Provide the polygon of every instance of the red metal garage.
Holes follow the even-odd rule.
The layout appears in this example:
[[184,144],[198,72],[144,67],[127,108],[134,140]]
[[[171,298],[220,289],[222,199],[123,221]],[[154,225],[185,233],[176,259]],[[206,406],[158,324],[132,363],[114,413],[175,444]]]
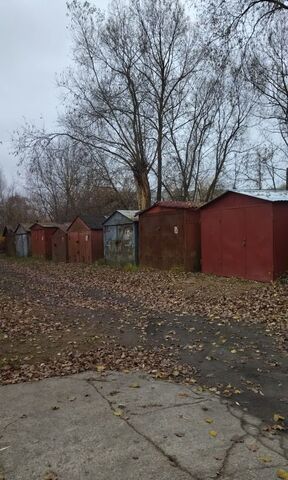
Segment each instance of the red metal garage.
[[139,248],[140,264],[144,266],[167,269],[175,267],[183,268],[187,271],[195,271],[199,269],[200,257],[200,237],[199,210],[190,202],[165,201],[161,202],[157,202],[150,208],[139,213]]
[[68,237],[68,254],[69,262],[74,262],[91,263],[104,257],[103,237],[103,229],[102,224],[106,218],[102,216],[97,216],[81,215],[76,217],[70,226],[67,231]]
[[43,257],[49,260],[52,258],[52,236],[59,226],[55,224],[45,224],[35,223],[30,227],[31,233],[31,250],[32,256]]
[[71,224],[61,224],[63,225],[59,225],[59,226],[55,232],[52,237],[52,260],[56,262],[67,262],[68,260],[68,247],[67,230],[70,225]]
[[201,207],[201,249],[202,257],[201,262],[202,272],[226,276],[232,276],[261,281],[272,281],[288,270],[288,191],[263,191],[228,191]]

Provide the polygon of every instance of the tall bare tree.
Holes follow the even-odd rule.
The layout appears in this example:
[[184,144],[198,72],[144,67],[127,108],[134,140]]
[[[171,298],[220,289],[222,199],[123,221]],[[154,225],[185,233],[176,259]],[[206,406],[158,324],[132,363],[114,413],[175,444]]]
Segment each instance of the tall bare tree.
[[249,49],[248,58],[246,65],[246,75],[260,95],[259,104],[261,117],[273,121],[288,150],[288,28],[288,14],[286,19],[281,17],[273,23],[273,30],[269,30],[258,36],[257,41],[253,40]]
[[187,108],[185,115],[181,114],[178,118],[171,110],[170,129],[168,139],[171,145],[171,155],[175,164],[173,175],[178,174],[178,184],[177,195],[186,200],[210,200],[214,195],[219,183],[227,172],[234,167],[236,151],[239,163],[243,153],[246,135],[251,121],[251,112],[255,103],[253,91],[249,92],[248,85],[243,76],[240,68],[233,64],[233,60],[223,56],[223,62],[218,65],[218,58],[214,51],[210,59],[203,58],[199,75],[194,75],[189,94],[186,99]]
[[137,189],[139,207],[144,208],[150,205],[151,199],[149,176],[152,168],[156,165],[157,181],[157,198],[161,200],[163,159],[165,152],[165,135],[167,131],[166,115],[170,108],[173,95],[186,89],[197,63],[189,19],[181,2],[177,0],[131,0],[127,3],[114,2],[110,13],[106,19],[94,8],[87,3],[81,4],[75,0],[69,6],[75,43],[74,57],[77,68],[63,78],[62,85],[70,94],[69,99],[73,98],[73,106],[65,117],[65,126],[71,136],[81,142],[106,154],[112,162],[128,167],[133,174]]

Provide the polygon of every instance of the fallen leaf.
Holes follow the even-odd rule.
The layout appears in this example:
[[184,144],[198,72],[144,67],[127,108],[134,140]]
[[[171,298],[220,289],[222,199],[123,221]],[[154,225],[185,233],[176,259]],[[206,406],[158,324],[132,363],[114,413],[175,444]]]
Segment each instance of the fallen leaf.
[[280,421],[284,421],[285,419],[285,417],[281,415],[277,414],[274,414],[273,416],[273,420],[276,422]]
[[58,477],[56,473],[52,472],[48,472],[44,474],[43,480],[58,480]]
[[249,450],[253,452],[255,452],[259,450],[259,448],[257,444],[255,443],[251,444],[246,445]]
[[113,412],[114,415],[119,417],[123,416],[124,413],[123,410],[119,409],[115,409]]
[[103,365],[97,365],[96,368],[97,372],[103,372],[104,371],[106,367]]
[[218,433],[216,431],[212,430],[210,430],[209,433],[210,436],[214,438],[217,437]]
[[286,471],[282,469],[278,469],[276,473],[278,478],[282,479],[283,480],[288,480],[288,471]]
[[184,392],[179,392],[178,395],[180,397],[190,397],[190,395],[188,393]]
[[205,418],[205,422],[209,424],[211,424],[215,421],[213,419],[209,418]]
[[128,386],[131,388],[140,388],[140,385],[137,383],[133,383]]
[[268,463],[272,462],[272,458],[267,456],[261,456],[263,457],[258,457],[260,458],[258,459],[264,463]]

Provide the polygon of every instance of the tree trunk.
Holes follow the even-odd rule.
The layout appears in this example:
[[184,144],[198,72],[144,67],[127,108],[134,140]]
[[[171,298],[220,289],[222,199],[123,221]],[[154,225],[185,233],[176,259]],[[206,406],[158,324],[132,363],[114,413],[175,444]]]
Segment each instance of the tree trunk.
[[162,150],[163,130],[163,121],[162,116],[160,113],[158,116],[159,129],[158,131],[157,152],[157,201],[161,201],[162,199]]
[[141,210],[151,207],[151,192],[148,177],[148,175],[146,171],[143,172],[136,175],[135,178],[136,183],[137,187],[138,208]]

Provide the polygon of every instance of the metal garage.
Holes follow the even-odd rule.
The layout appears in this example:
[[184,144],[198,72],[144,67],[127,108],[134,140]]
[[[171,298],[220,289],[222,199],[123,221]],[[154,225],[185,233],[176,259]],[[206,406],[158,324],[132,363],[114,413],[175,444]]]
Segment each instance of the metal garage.
[[138,264],[138,220],[137,211],[131,210],[117,210],[105,220],[103,225],[104,245],[104,257],[107,263],[118,264]]
[[91,263],[103,258],[104,253],[103,244],[103,229],[102,224],[106,218],[102,216],[79,215],[81,216],[76,217],[70,226],[67,231],[68,239],[68,254],[69,262],[84,263]]
[[139,245],[140,265],[164,269],[176,267],[182,268],[187,271],[195,271],[199,270],[200,260],[200,236],[199,211],[195,205],[190,202],[170,201],[157,202],[150,208],[139,213]]
[[264,191],[254,190],[252,191],[228,191],[205,205],[201,209],[201,232],[202,272],[226,276],[232,276],[261,281],[271,281],[288,270],[288,191]]

